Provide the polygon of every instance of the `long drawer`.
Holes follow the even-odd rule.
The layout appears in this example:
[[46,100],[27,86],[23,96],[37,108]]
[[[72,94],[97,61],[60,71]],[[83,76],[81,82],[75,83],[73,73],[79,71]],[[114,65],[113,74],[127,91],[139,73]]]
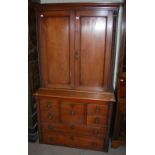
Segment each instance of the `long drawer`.
[[99,150],[103,150],[104,146],[104,139],[102,138],[94,138],[87,136],[76,136],[72,134],[63,134],[52,132],[54,133],[49,134],[43,133],[43,143],[50,144],[64,145],[65,146],[77,147],[89,149]]
[[105,135],[106,127],[100,128],[102,127],[97,128],[99,127],[93,127],[78,125],[73,125],[59,124],[43,123],[42,122],[41,127],[43,132],[46,133],[52,133],[53,131],[58,132],[69,133],[77,135],[87,135],[99,137],[105,137]]

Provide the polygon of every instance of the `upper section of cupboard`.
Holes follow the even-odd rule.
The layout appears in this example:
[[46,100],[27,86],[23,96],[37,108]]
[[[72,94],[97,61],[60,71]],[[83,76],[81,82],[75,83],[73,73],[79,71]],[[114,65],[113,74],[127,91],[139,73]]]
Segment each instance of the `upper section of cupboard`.
[[41,82],[41,88],[53,88],[82,90],[97,91],[112,91],[112,87],[114,64],[114,60],[115,52],[114,54],[115,42],[115,33],[117,18],[118,6],[117,4],[109,5],[108,4],[104,5],[99,4],[95,5],[85,4],[63,4],[57,4],[53,5],[39,5],[37,13],[39,45],[39,54]]

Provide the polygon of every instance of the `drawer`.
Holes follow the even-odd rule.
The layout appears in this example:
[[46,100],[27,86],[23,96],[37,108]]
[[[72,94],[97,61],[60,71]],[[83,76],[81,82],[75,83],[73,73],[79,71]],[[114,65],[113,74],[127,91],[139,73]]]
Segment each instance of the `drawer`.
[[102,127],[106,126],[107,122],[107,117],[106,116],[104,117],[105,116],[99,117],[101,116],[88,116],[87,119],[87,125],[97,126],[101,126]]
[[62,102],[61,105],[61,119],[63,123],[76,124],[83,124],[84,122],[84,105],[80,103],[63,102]]
[[56,124],[46,123],[42,123],[41,128],[42,126],[42,131],[48,133],[50,133],[54,131],[57,132],[69,133],[79,135],[85,135],[96,136],[96,137],[98,136],[103,138],[104,136],[105,138],[105,132],[106,128],[105,128],[89,127],[77,125],[70,125]]
[[57,114],[47,111],[41,111],[40,113],[40,117],[42,122],[47,122],[58,123],[59,121],[59,116]]
[[41,98],[40,101],[40,110],[44,110],[42,111],[46,110],[51,112],[54,113],[58,114],[59,110],[59,105],[58,100],[49,98]]
[[87,107],[87,115],[107,115],[108,111],[108,105],[104,104],[106,105],[91,104],[88,104]]
[[44,134],[43,132],[42,136],[43,134],[43,143],[51,144],[62,145],[74,147],[86,148],[91,149],[99,150],[103,150],[104,146],[104,139],[99,139],[90,137],[82,136],[75,136],[70,134],[66,134],[54,133],[54,132],[51,134]]

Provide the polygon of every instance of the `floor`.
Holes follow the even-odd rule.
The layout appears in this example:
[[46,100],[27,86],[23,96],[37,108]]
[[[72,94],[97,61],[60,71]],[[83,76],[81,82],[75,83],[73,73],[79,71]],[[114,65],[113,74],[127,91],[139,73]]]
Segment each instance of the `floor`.
[[80,149],[71,148],[67,147],[57,146],[52,145],[40,144],[38,142],[36,143],[30,143],[29,141],[28,146],[28,155],[126,155],[126,147],[124,146],[122,146],[116,149],[109,148],[109,152],[107,153],[96,151]]

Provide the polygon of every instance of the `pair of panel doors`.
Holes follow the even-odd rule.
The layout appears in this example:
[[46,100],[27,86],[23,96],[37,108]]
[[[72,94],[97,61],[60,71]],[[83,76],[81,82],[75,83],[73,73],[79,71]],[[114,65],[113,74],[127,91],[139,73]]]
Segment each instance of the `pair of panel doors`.
[[113,28],[113,12],[105,9],[81,9],[79,10],[69,10],[47,11],[39,15],[39,40],[40,50],[39,54],[41,75],[42,87],[49,88],[55,88],[70,89],[83,90],[102,91],[107,90],[110,84],[111,74],[111,67]]

